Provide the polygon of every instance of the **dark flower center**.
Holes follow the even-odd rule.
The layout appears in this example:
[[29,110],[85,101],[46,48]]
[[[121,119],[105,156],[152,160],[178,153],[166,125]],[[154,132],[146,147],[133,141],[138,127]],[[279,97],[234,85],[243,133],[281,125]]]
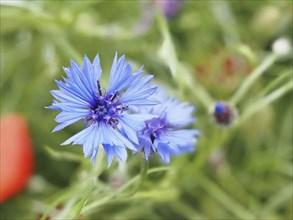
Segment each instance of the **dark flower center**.
[[91,108],[90,114],[84,119],[85,125],[89,126],[94,123],[99,123],[103,122],[111,126],[116,129],[118,129],[118,121],[117,116],[128,110],[128,106],[123,104],[124,103],[119,102],[120,98],[120,93],[116,90],[115,93],[110,93],[108,94],[105,89],[100,87],[100,84],[98,80],[98,91],[96,95],[96,100],[93,108]]
[[154,143],[155,139],[159,137],[161,133],[165,131],[167,128],[167,123],[165,118],[155,118],[145,121],[145,123],[146,127],[142,130],[143,134],[149,136],[152,143]]

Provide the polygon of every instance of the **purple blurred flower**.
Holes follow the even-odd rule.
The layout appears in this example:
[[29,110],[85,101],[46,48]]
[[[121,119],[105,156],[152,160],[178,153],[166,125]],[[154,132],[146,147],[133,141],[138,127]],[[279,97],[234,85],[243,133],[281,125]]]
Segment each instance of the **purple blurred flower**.
[[175,17],[179,12],[182,6],[183,0],[156,0],[156,3],[157,7],[161,9],[166,17],[170,19],[171,18]]

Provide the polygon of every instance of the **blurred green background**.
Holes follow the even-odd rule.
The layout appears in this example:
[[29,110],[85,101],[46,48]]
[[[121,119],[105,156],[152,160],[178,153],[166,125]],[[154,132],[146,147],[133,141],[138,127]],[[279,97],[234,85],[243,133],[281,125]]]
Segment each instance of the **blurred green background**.
[[[61,212],[70,212],[70,199],[76,195],[85,195],[85,191],[74,191],[72,187],[82,181],[82,176],[91,168],[88,160],[71,159],[62,154],[82,155],[81,147],[60,147],[61,143],[79,130],[81,125],[74,125],[56,133],[50,133],[56,125],[54,118],[58,113],[44,109],[53,102],[49,90],[58,89],[54,81],[64,76],[62,66],[68,67],[71,58],[81,63],[85,53],[91,60],[99,52],[103,71],[103,84],[107,85],[109,70],[116,50],[119,55],[125,54],[136,70],[143,64],[146,72],[155,75],[155,82],[167,88],[170,93],[183,101],[188,101],[197,107],[195,127],[203,132],[197,144],[195,153],[172,158],[168,171],[150,174],[136,195],[126,198],[113,198],[89,212],[82,212],[76,219],[278,219],[292,219],[293,193],[292,179],[293,175],[292,134],[292,55],[276,60],[255,83],[237,105],[240,122],[226,129],[215,124],[211,112],[214,100],[229,100],[242,84],[270,53],[273,42],[282,37],[292,40],[292,1],[187,1],[179,1],[175,4],[177,8],[172,16],[167,15],[169,1],[137,1],[131,0],[111,1],[1,1],[1,116],[11,112],[21,113],[28,121],[33,143],[36,163],[35,172],[27,187],[23,192],[1,204],[1,219],[38,219],[47,210],[52,219],[61,218]],[[119,166],[115,164],[108,170],[104,168],[99,175],[97,187],[88,196],[87,204],[92,204],[113,192],[113,179],[126,182],[139,173],[139,156],[129,155],[127,163]],[[291,87],[272,101],[266,103],[264,98],[276,91],[283,91],[289,81]],[[67,191],[70,195],[61,201],[59,209],[53,207],[59,194]],[[155,157],[150,160],[150,168],[165,166]],[[79,197],[72,203],[77,204]],[[244,113],[249,116],[241,118]]]

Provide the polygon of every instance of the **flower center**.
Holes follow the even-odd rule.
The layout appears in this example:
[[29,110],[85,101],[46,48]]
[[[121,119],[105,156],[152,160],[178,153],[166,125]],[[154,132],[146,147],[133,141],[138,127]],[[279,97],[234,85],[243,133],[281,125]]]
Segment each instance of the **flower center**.
[[167,127],[166,119],[164,118],[155,118],[145,121],[146,127],[142,130],[143,134],[149,136],[152,143],[154,143],[155,139],[159,137],[160,135]]
[[111,126],[116,129],[118,129],[118,121],[117,116],[128,110],[128,106],[123,104],[124,103],[119,102],[120,97],[120,93],[116,90],[115,93],[110,93],[108,94],[105,89],[100,87],[99,80],[98,82],[98,91],[96,95],[96,101],[94,107],[90,109],[90,113],[84,120],[86,126],[90,126],[91,124],[96,123],[101,124],[99,123],[103,122]]

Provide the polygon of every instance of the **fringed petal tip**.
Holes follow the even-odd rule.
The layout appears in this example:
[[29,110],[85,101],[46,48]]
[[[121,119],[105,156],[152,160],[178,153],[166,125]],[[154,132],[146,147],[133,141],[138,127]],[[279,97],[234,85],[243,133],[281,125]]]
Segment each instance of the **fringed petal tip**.
[[108,159],[108,169],[112,163],[115,155],[120,161],[126,161],[127,157],[127,152],[125,147],[118,146],[112,145],[112,146],[108,144],[104,144],[103,146]]
[[95,166],[96,164],[96,157],[98,152],[98,148],[94,149],[94,151],[92,152],[91,159],[92,165]]

